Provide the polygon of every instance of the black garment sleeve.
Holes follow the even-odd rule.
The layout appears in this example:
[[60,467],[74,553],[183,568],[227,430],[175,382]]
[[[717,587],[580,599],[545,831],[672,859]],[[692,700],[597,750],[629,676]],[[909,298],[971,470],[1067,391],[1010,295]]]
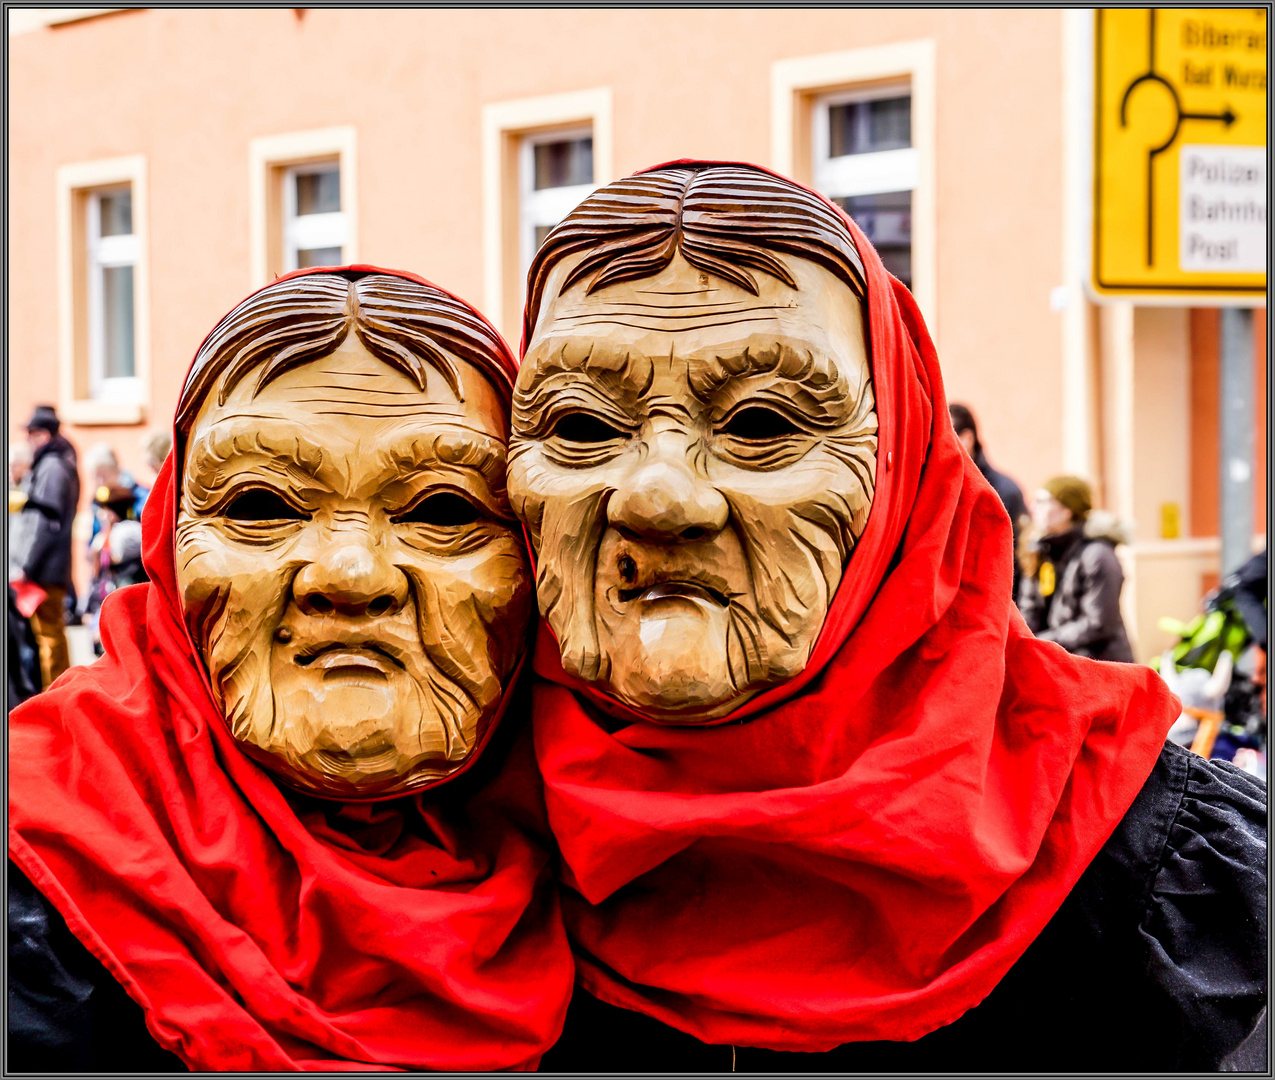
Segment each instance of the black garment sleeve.
[[59,547],[69,546],[71,539],[63,533],[68,504],[73,517],[75,503],[78,499],[78,484],[71,474],[70,467],[55,455],[49,455],[32,470],[32,480],[27,502],[22,511],[30,539],[22,570],[29,581],[51,584],[58,575],[48,573],[60,561],[57,557]]
[[649,1017],[605,1004],[577,987],[561,1039],[542,1059],[541,1071],[595,1073],[611,1071],[684,1072],[699,1071],[885,1073],[902,1072],[1019,1073],[1266,1071],[1265,784],[1227,764],[1207,761],[1174,744],[1167,744],[1135,802],[1049,924],[986,999],[955,1021],[913,1042],[853,1042],[824,1053],[774,1051],[748,1047],[708,1046]]
[[1172,1026],[1180,1035],[1179,1059],[1185,1068],[1218,1069],[1229,1055],[1250,1056],[1253,1046],[1244,1046],[1264,1018],[1267,964],[1266,841],[1266,784],[1226,762],[1208,761],[1178,749],[1187,759],[1180,782],[1180,801],[1151,884],[1145,917],[1140,928],[1148,953],[1148,973],[1178,1022]]
[[71,933],[61,916],[14,863],[8,863],[8,1023],[7,1070],[19,1072],[188,1072],[181,1059],[160,1047],[147,1030],[141,1009],[101,964]]
[[1017,605],[1024,620],[1033,634],[1039,636],[1047,627],[1049,599],[1041,594],[1038,577],[1023,574],[1020,578],[1018,589]]

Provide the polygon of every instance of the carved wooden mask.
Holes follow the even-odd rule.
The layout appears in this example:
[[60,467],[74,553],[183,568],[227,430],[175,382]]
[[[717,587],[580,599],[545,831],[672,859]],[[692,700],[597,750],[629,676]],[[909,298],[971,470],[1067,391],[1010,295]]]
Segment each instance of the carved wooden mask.
[[515,391],[508,488],[515,511],[527,525],[537,557],[539,607],[560,642],[563,667],[658,722],[690,724],[715,719],[804,669],[870,506],[874,487],[877,423],[862,311],[862,265],[845,224],[822,202],[794,185],[749,168],[671,168],[630,178],[596,192],[552,233],[531,268],[526,353]]
[[494,714],[524,648],[531,603],[530,575],[505,491],[507,386],[495,355],[504,345],[462,304],[421,284],[385,274],[348,278],[326,273],[292,279],[254,295],[225,319],[201,349],[178,410],[185,446],[176,547],[178,581],[187,620],[233,733],[251,755],[299,789],[336,797],[382,796],[420,789],[448,777],[468,761]]

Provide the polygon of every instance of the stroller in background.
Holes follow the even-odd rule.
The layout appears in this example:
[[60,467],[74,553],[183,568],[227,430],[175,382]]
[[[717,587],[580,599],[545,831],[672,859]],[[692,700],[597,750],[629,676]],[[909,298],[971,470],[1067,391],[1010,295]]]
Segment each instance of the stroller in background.
[[1187,624],[1171,619],[1160,619],[1160,628],[1177,635],[1180,641],[1152,663],[1183,703],[1183,713],[1168,737],[1210,758],[1229,760],[1254,775],[1266,776],[1267,712],[1266,706],[1267,588],[1267,553],[1254,556],[1204,599],[1204,610]]

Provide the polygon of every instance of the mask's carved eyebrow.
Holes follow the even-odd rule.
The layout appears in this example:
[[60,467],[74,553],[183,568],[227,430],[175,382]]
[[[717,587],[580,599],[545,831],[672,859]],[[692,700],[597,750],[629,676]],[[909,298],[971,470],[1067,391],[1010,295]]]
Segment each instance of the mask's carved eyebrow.
[[768,375],[782,380],[800,390],[807,401],[825,413],[845,411],[852,390],[846,375],[829,355],[805,348],[797,349],[786,343],[777,342],[772,345],[746,348],[734,355],[689,360],[688,369],[688,385],[697,399],[706,403],[729,384],[757,376]]
[[245,459],[252,459],[253,465],[283,482],[302,486],[324,483],[325,457],[323,450],[297,435],[273,433],[253,425],[270,417],[241,415],[231,424],[214,425],[191,445],[183,478],[183,502],[199,513],[207,512],[216,501],[219,491],[235,477],[245,473]]
[[567,341],[546,351],[544,355],[536,360],[531,388],[533,394],[549,380],[560,383],[554,376],[584,376],[610,392],[639,397],[648,392],[654,377],[654,366],[649,357],[628,348],[619,349],[604,340],[591,341]]
[[194,442],[189,451],[187,473],[191,476],[198,476],[206,486],[215,486],[225,481],[221,474],[225,466],[233,460],[253,456],[269,459],[279,467],[308,479],[316,479],[324,467],[324,451],[297,434],[280,435],[250,424],[254,420],[275,419],[271,417],[241,415],[234,426],[216,425]]
[[459,428],[434,432],[380,448],[376,453],[376,462],[390,478],[443,467],[470,469],[478,472],[492,492],[499,494],[504,492],[506,465],[506,448],[503,442],[492,434],[472,429],[467,430]]

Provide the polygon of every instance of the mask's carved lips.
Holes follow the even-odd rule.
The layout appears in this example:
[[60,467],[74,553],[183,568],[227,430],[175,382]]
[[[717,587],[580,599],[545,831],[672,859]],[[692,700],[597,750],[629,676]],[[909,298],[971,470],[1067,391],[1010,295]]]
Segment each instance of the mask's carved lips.
[[311,667],[328,673],[355,670],[365,673],[385,674],[396,669],[403,669],[403,662],[382,646],[373,642],[362,641],[356,644],[341,642],[322,643],[302,651],[295,658],[295,662],[302,667]]
[[617,595],[622,604],[637,600],[649,603],[667,599],[686,599],[706,601],[722,607],[729,607],[729,600],[724,594],[701,583],[683,580],[669,580],[638,588],[617,590]]

